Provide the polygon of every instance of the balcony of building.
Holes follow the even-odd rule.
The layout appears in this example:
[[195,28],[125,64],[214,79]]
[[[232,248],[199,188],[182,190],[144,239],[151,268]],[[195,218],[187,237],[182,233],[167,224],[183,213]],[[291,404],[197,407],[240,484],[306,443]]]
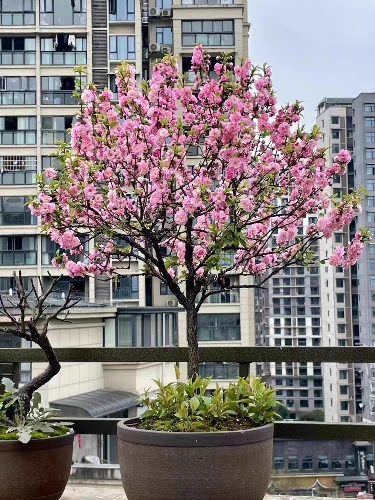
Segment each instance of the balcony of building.
[[87,41],[86,36],[79,35],[75,36],[74,32],[68,33],[60,33],[49,36],[41,37],[41,66],[68,66],[87,65]]
[[[356,497],[357,492],[373,489],[374,484],[372,443],[375,437],[374,424],[358,424],[347,421],[342,423],[281,421],[275,423],[273,470],[269,493],[264,500],[320,497],[329,498]],[[67,488],[63,498],[67,500],[104,497],[125,499],[119,480],[119,467],[115,457],[116,431],[116,426],[121,416],[106,416],[100,401],[100,394],[108,400],[108,391],[99,391],[68,397],[53,402],[62,409],[63,416],[73,422],[76,435],[75,459],[72,467],[71,483]],[[205,348],[200,348],[202,374],[207,375],[207,370],[218,378],[244,376],[249,373],[249,362],[269,362],[289,363],[312,362],[368,363],[374,359],[374,348],[297,348],[280,350],[272,348]],[[174,362],[185,363],[187,359],[187,348],[171,347],[127,348],[119,349],[107,345],[103,348],[56,349],[56,354],[62,363],[90,362],[94,365],[99,362],[112,365],[136,363],[147,365],[154,363],[170,365]],[[0,353],[0,363],[12,364],[23,363],[39,363],[44,360],[43,353],[38,349],[1,348]],[[132,415],[138,407],[135,391],[129,391],[120,397],[123,418]],[[127,311],[128,317],[124,338],[133,339],[132,312]],[[87,443],[95,444],[94,458],[84,459],[88,452]],[[83,403],[91,398],[96,397],[96,404],[88,406]],[[79,409],[86,408],[86,416],[77,417]],[[113,394],[118,394],[119,388],[113,388]],[[217,365],[221,365],[220,372],[215,371]],[[127,376],[126,382],[134,382]],[[116,328],[112,328],[115,339]],[[144,383],[148,373],[144,372]],[[105,443],[105,453],[101,447]],[[313,397],[322,396],[321,392]]]

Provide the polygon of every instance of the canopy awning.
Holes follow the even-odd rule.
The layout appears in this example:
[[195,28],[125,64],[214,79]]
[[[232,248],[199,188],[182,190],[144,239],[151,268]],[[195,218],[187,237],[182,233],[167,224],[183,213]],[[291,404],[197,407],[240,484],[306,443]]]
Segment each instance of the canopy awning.
[[133,393],[124,391],[109,389],[101,389],[68,397],[50,402],[51,408],[55,408],[61,410],[61,416],[89,416],[93,418],[97,418],[111,415],[139,405],[139,396]]

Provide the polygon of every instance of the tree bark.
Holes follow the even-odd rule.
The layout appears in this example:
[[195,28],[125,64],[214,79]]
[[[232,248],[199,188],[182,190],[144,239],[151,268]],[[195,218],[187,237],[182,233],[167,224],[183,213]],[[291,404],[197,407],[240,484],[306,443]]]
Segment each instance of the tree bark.
[[199,361],[198,338],[198,314],[195,307],[195,303],[187,308],[187,336],[189,356],[189,375],[194,381],[199,374]]
[[41,347],[45,354],[49,363],[46,369],[40,374],[35,377],[21,388],[19,392],[20,397],[24,402],[26,411],[28,412],[30,408],[30,402],[34,393],[41,387],[50,381],[53,377],[59,373],[61,366],[51,345],[47,337],[40,337],[38,338],[34,338],[34,342]]

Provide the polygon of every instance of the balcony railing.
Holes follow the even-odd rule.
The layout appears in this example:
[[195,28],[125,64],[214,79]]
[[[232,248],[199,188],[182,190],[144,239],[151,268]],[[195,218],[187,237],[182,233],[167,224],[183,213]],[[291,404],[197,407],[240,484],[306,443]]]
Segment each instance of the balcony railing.
[[0,54],[0,65],[36,65],[36,51],[15,51],[11,52],[3,51]]
[[66,65],[73,66],[81,64],[87,64],[87,52],[65,52],[45,51],[41,52],[41,64],[44,65],[59,65],[57,66]]
[[2,91],[0,94],[0,105],[4,106],[13,105],[36,105],[36,91]]
[[32,130],[27,131],[23,130],[24,131],[1,131],[0,136],[0,145],[36,145],[36,131]]
[[35,12],[2,12],[1,15],[1,26],[35,26],[36,22],[36,17]]
[[139,292],[137,291],[132,291],[131,289],[127,288],[118,288],[115,290],[113,290],[113,300],[125,300],[138,299],[139,297]]
[[67,142],[67,144],[70,140],[70,134],[65,131],[57,131],[51,130],[45,131],[47,130],[42,130],[42,145],[54,145],[58,142]]
[[0,251],[0,266],[16,266],[33,265],[37,265],[37,251],[22,251],[17,250],[13,251]]
[[[205,347],[200,349],[200,356],[201,362],[222,362],[239,363],[239,376],[248,376],[250,363],[255,362],[304,362],[375,363],[375,347],[369,347],[296,347],[292,348],[256,347],[251,348],[243,347]],[[61,362],[171,362],[188,362],[188,349],[183,347],[137,348],[91,348],[56,348],[55,352]],[[375,441],[375,428],[374,424],[349,423],[291,422],[285,421],[275,423],[275,438],[288,439],[306,439],[306,435],[311,440],[342,440],[344,435],[346,440]],[[74,424],[74,429],[77,434],[116,435],[119,418],[69,418]],[[17,363],[46,362],[44,354],[40,348],[28,349],[0,348],[0,363]]]
[[77,99],[73,96],[72,91],[43,91],[41,95],[41,105],[77,105]]

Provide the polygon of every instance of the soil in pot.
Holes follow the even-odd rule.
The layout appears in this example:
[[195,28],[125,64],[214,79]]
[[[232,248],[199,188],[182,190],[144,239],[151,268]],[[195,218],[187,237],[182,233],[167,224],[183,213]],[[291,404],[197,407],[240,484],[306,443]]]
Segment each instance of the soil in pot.
[[118,426],[119,459],[124,488],[129,500],[262,500],[269,485],[272,465],[273,435],[273,424],[251,429],[228,432],[207,432],[191,433],[163,432],[140,429],[133,425],[137,421],[127,421],[130,426],[121,421]]
[[69,478],[72,459],[74,433],[42,439],[32,439],[27,445],[14,440],[0,440],[0,500],[58,500],[62,495]]

